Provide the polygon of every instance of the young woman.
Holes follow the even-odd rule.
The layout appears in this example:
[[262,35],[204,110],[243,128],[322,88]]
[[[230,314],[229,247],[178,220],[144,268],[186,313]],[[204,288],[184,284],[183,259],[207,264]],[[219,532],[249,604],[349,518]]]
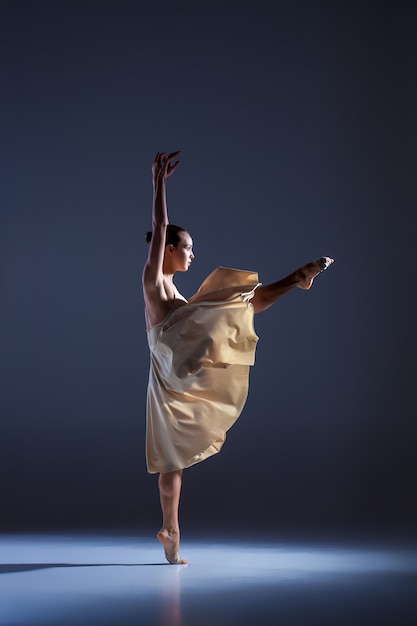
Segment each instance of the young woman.
[[142,277],[146,321],[151,360],[147,399],[146,455],[148,472],[160,474],[158,481],[163,518],[162,527],[156,536],[164,548],[166,559],[173,564],[187,564],[179,555],[180,535],[178,513],[183,469],[201,461],[218,452],[225,439],[225,434],[241,413],[247,396],[249,366],[253,365],[257,337],[253,328],[253,314],[265,310],[294,287],[309,289],[315,277],[333,263],[333,259],[324,257],[303,266],[281,280],[262,287],[256,273],[219,267],[203,283],[195,295],[188,302],[178,291],[173,282],[175,273],[187,271],[194,258],[192,236],[183,228],[169,224],[166,201],[166,181],[179,165],[177,158],[180,152],[156,154],[152,167],[153,188],[152,232],[147,234],[149,250]]

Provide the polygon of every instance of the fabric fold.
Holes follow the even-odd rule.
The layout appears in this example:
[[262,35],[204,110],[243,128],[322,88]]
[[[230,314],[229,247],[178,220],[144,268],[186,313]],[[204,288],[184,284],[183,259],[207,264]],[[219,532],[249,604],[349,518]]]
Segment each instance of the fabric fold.
[[205,280],[188,302],[173,308],[164,321],[147,331],[151,358],[147,400],[146,458],[149,473],[168,472],[188,467],[219,452],[225,440],[226,433],[239,417],[245,403],[248,391],[249,366],[253,365],[258,338],[253,327],[253,308],[250,302],[259,283],[257,273],[222,267],[217,267]]

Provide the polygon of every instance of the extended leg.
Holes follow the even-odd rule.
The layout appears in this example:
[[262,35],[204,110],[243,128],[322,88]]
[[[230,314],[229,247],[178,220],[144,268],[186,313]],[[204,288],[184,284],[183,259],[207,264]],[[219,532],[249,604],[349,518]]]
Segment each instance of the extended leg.
[[186,564],[187,561],[180,558],[178,552],[179,552],[180,534],[178,515],[180,497],[182,481],[182,470],[166,473],[160,473],[158,483],[160,495],[160,500],[163,516],[163,524],[161,530],[157,533],[157,538],[164,547],[165,555],[168,561],[173,564]]
[[307,290],[310,289],[314,279],[320,272],[328,268],[334,261],[329,257],[323,257],[319,259],[303,266],[281,280],[271,284],[259,287],[255,292],[254,296],[251,301],[254,308],[255,313],[261,312],[268,308],[282,296],[295,287]]

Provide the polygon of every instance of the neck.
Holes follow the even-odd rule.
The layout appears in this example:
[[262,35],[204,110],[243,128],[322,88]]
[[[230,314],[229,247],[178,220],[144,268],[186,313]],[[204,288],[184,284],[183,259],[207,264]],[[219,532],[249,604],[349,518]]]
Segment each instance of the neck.
[[162,270],[164,277],[165,277],[172,282],[173,280],[174,273],[175,273],[169,265],[169,264],[164,262]]

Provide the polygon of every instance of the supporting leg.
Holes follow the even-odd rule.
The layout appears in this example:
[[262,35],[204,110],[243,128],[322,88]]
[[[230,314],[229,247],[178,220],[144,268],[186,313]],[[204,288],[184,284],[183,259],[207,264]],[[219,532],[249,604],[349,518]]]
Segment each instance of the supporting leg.
[[180,534],[178,514],[182,480],[182,470],[166,473],[160,473],[158,483],[160,495],[160,500],[163,516],[163,523],[161,529],[156,536],[164,548],[166,559],[173,564],[187,564],[186,560],[180,558],[178,552],[179,552]]
[[255,313],[261,312],[268,308],[281,297],[295,287],[306,290],[310,289],[314,279],[318,274],[328,268],[334,261],[329,257],[324,257],[307,264],[296,270],[286,277],[274,283],[260,287],[256,290],[251,302],[254,308]]

